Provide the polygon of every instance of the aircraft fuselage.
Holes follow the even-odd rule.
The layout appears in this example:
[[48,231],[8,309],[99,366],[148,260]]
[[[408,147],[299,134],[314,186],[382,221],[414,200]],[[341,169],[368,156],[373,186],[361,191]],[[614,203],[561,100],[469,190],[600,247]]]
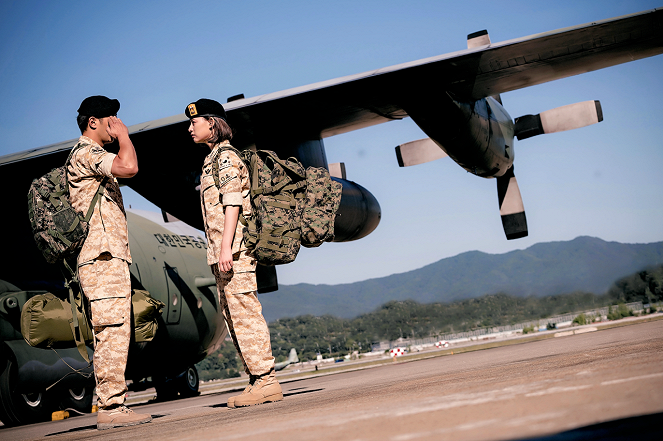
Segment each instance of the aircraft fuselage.
[[[163,387],[164,391],[177,394],[182,383],[172,380],[219,347],[227,332],[222,313],[219,308],[215,281],[206,260],[207,242],[199,235],[175,233],[161,225],[129,211],[127,215],[130,247],[133,262],[130,266],[132,288],[147,290],[153,298],[158,299],[166,305],[158,321],[158,329],[153,341],[139,343],[131,342],[125,377],[135,384],[150,376],[149,386]],[[63,280],[58,274],[55,265],[48,265],[42,257],[36,255],[30,270],[31,280],[21,273],[5,273],[2,278],[11,283],[0,282],[0,419],[8,426],[50,419],[50,412],[70,406],[82,412],[90,412],[94,379],[91,369],[74,348],[57,349],[57,354],[53,350],[30,347],[21,336],[20,316],[23,305],[32,297],[47,292],[61,293]],[[72,373],[75,368],[85,375]]]

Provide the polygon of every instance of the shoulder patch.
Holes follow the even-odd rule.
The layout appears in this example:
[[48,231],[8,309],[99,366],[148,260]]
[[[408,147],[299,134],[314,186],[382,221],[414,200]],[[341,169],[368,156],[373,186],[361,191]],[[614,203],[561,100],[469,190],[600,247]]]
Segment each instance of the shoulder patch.
[[238,177],[236,176],[232,176],[227,174],[223,176],[220,176],[219,185],[220,188],[224,187],[226,185],[234,179]]
[[232,162],[229,157],[230,156],[225,155],[221,155],[219,159],[219,171],[223,170],[227,168],[232,167]]

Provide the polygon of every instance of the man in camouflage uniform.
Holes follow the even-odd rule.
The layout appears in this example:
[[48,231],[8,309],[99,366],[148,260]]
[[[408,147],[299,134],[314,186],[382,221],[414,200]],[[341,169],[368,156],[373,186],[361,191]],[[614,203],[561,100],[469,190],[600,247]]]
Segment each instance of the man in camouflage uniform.
[[[125,374],[131,331],[131,294],[130,275],[128,266],[131,262],[126,216],[118,183],[115,177],[130,178],[138,172],[136,154],[126,126],[116,116],[120,103],[103,96],[93,96],[85,99],[79,108],[77,121],[82,134],[76,145],[67,169],[70,188],[70,202],[79,212],[86,213],[95,194],[100,185],[104,185],[104,193],[95,206],[89,225],[88,235],[78,257],[78,270],[81,287],[89,303],[90,315],[94,336],[94,370],[97,387],[98,404],[97,427],[101,429],[145,423],[151,421],[151,416],[134,413],[124,405],[126,390]],[[115,140],[119,142],[119,151],[117,155],[107,152],[102,146]]]
[[[272,355],[269,330],[262,313],[262,307],[257,297],[256,260],[243,241],[242,226],[238,220],[240,212],[247,218],[251,213],[249,171],[243,162],[231,148],[229,141],[232,137],[232,132],[226,121],[226,114],[221,104],[213,100],[201,99],[188,105],[185,111],[191,122],[189,131],[195,143],[206,143],[212,150],[205,160],[201,177],[201,204],[208,243],[207,260],[216,279],[219,300],[230,334],[250,380],[248,385],[241,395],[228,399],[228,407],[239,407],[283,400],[282,390],[274,374],[274,359]],[[218,166],[218,188],[214,176],[214,161]]]

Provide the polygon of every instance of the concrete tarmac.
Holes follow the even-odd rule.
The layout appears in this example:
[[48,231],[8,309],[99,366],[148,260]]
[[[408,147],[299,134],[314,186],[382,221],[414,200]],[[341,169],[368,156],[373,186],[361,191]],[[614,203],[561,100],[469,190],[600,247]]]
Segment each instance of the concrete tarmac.
[[0,428],[0,440],[22,440],[46,437],[50,440],[179,440],[395,440],[507,440],[536,439],[557,440],[586,439],[663,439],[663,320],[478,351],[407,362],[398,362],[373,368],[289,382],[283,385],[285,401],[240,409],[227,409],[228,392],[169,402],[134,406],[134,411],[153,414],[153,422],[145,425],[101,431],[96,430],[96,416],[92,415],[16,428]]

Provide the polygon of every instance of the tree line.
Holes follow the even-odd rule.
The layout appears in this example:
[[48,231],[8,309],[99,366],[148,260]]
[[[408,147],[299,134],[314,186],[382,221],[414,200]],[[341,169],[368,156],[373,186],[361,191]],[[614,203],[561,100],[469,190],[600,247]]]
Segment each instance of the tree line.
[[[350,319],[344,319],[328,315],[319,316],[305,315],[292,318],[282,318],[269,323],[273,353],[277,361],[285,360],[291,348],[295,348],[301,361],[314,360],[319,353],[329,357],[339,357],[352,351],[369,352],[373,343],[385,340],[393,341],[399,338],[416,338],[437,337],[449,333],[469,331],[485,327],[511,325],[526,321],[539,320],[545,323],[545,319],[551,316],[632,302],[655,303],[663,300],[663,266],[644,270],[618,280],[606,294],[600,295],[582,292],[542,297],[519,297],[501,293],[448,303],[422,304],[412,300],[389,301],[372,312]],[[242,367],[232,342],[226,341],[222,347],[197,365],[201,379],[226,378],[238,375]]]

